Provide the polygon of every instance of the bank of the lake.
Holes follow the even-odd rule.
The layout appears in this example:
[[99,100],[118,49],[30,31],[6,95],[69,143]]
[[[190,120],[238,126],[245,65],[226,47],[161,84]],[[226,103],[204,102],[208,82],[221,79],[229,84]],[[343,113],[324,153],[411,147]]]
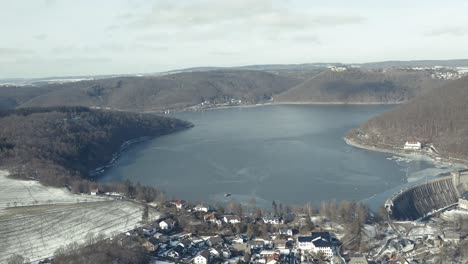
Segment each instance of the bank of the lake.
[[[393,108],[393,105],[269,105],[260,107],[241,107],[202,111],[172,113],[172,116],[192,122],[195,126],[188,130],[142,142],[125,151],[113,167],[100,178],[102,182],[131,180],[143,184],[156,186],[164,190],[169,198],[216,203],[234,200],[246,203],[255,199],[256,205],[270,207],[273,200],[287,204],[299,205],[309,202],[317,204],[324,200],[364,200],[408,183],[408,178],[412,181],[444,172],[451,168],[439,168],[429,160],[393,160],[391,154],[374,152],[352,147],[343,142],[343,138],[350,129],[357,127],[369,119]],[[386,199],[382,197],[382,201],[369,202],[378,205]],[[231,197],[225,197],[224,193],[232,193]]]

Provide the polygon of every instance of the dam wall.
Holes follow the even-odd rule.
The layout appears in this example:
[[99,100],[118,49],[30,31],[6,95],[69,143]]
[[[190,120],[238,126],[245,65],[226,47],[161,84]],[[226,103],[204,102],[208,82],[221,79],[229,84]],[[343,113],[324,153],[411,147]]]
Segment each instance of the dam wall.
[[458,199],[462,193],[468,189],[468,171],[461,172],[457,171],[452,173],[451,175],[428,181],[422,184],[416,185],[401,191],[386,202],[385,206],[391,218],[395,220],[415,220],[423,217],[435,210],[440,209],[458,202]]

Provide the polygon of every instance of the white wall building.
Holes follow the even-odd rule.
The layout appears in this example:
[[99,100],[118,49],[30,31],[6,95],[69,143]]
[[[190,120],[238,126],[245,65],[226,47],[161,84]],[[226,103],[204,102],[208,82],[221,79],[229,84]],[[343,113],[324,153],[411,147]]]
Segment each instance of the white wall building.
[[299,249],[307,251],[311,251],[315,253],[322,251],[327,258],[332,258],[334,255],[334,245],[331,241],[331,237],[329,232],[312,232],[311,236],[299,236],[297,239],[297,245]]
[[404,144],[404,149],[409,150],[419,150],[423,147],[422,146],[421,142],[417,141],[406,141],[405,146]]

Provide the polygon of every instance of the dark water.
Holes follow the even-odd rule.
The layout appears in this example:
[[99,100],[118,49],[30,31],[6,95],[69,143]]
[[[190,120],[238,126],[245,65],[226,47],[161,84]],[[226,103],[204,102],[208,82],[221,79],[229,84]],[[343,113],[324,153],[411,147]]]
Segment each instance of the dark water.
[[[233,199],[242,202],[247,202],[251,197],[255,197],[257,205],[270,206],[273,200],[289,204],[318,203],[323,200],[367,200],[374,208],[400,187],[408,182],[407,175],[420,172],[435,167],[432,163],[422,160],[396,162],[388,159],[391,155],[358,149],[347,145],[343,140],[344,135],[352,128],[360,125],[370,118],[390,109],[394,106],[294,105],[269,106],[223,109],[199,112],[178,113],[173,116],[193,122],[195,127],[186,131],[162,137],[134,146],[123,154],[118,162],[100,180],[105,181],[122,181],[127,178],[140,183],[159,187],[167,192],[169,198],[185,199],[193,201],[221,202]],[[224,193],[232,193],[231,197],[225,197]],[[435,174],[434,170],[430,170],[430,175]],[[386,196],[378,195],[386,192]]]

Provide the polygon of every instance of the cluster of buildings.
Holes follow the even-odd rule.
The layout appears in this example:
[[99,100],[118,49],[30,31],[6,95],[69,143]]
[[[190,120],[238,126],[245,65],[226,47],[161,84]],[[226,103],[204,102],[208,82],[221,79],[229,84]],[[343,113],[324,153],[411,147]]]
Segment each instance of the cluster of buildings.
[[[213,230],[205,233],[210,235],[195,234],[183,231],[173,217],[168,217],[152,224],[135,229],[126,233],[127,236],[138,236],[144,239],[143,245],[150,253],[153,260],[174,263],[200,264],[223,263],[238,263],[242,261],[248,261],[252,264],[296,264],[300,262],[314,259],[321,255],[332,263],[337,254],[337,249],[340,243],[333,233],[327,232],[315,232],[299,235],[298,231],[284,224],[284,218],[272,216],[266,216],[255,220],[260,223],[277,227],[265,237],[248,237],[243,233],[220,231]],[[187,206],[184,200],[175,200],[168,203],[185,210],[181,213],[203,217],[203,221],[216,223],[226,227],[234,227],[241,223],[247,223],[244,217],[239,217],[235,215],[218,215],[208,207],[202,205],[192,206]]]

